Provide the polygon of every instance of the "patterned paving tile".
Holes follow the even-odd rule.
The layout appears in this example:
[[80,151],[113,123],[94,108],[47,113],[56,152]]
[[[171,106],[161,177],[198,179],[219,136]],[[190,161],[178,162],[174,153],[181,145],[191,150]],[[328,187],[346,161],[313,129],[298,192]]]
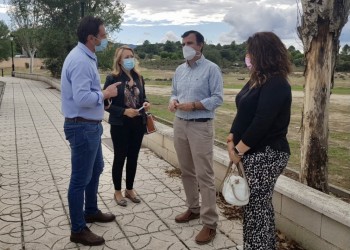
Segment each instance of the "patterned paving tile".
[[146,234],[161,231],[167,230],[168,229],[166,225],[151,211],[147,211],[149,212],[145,212],[125,215],[121,215],[116,218],[119,224],[124,232],[126,236],[130,237],[131,236]]
[[162,249],[173,250],[177,250],[188,249],[171,231],[167,230],[168,231],[164,231],[155,233],[141,235],[139,236],[129,237],[129,239],[131,243],[134,247],[136,249],[149,250]]
[[94,247],[89,248],[85,247],[79,249],[91,249],[95,250],[96,249],[107,250],[111,249],[116,250],[134,250],[134,249],[130,243],[126,238],[122,238],[124,239],[110,240],[112,241],[106,241],[104,246]]
[[169,188],[166,187],[163,183],[156,179],[151,179],[153,180],[136,180],[134,184],[134,188],[136,189],[137,193],[141,195],[146,194],[162,193],[166,193],[171,192]]
[[67,216],[63,208],[59,208],[43,210],[34,210],[34,209],[38,208],[36,207],[32,210],[28,210],[28,211],[22,213],[23,215],[23,223],[24,227],[32,227],[36,228],[49,227],[56,227],[60,225],[68,225],[69,223],[67,219]]
[[166,193],[156,193],[144,195],[142,195],[142,199],[153,209],[158,209],[172,207],[180,206],[184,203],[182,199],[181,199],[172,192],[168,192]]
[[24,240],[26,249],[52,249],[56,250],[67,249],[71,249],[76,247],[75,243],[70,242],[70,230],[68,225],[63,228],[58,228],[53,227],[36,229],[24,231]]
[[148,204],[142,201],[142,202],[138,204],[134,203],[127,199],[127,206],[125,207],[119,206],[113,198],[109,199],[111,200],[104,200],[105,203],[108,208],[109,212],[110,211],[117,216],[120,215],[124,215],[137,213],[146,212],[150,211],[151,209],[148,205]]
[[20,239],[19,238],[18,242],[11,243],[3,242],[0,240],[0,249],[9,250],[21,250],[23,249],[22,246]]
[[0,188],[0,200],[3,199],[14,198],[19,196],[19,189],[17,184],[15,185],[1,185]]
[[[0,234],[2,237],[0,236],[0,239],[5,239],[5,236],[4,236],[6,233],[6,239],[8,236],[16,238],[18,237],[18,234],[16,233],[20,233],[22,229],[21,227],[21,223],[19,222],[9,222],[1,220],[0,221]],[[1,243],[4,240],[0,240]],[[1,247],[0,249],[2,249]]]
[[93,232],[98,235],[103,236],[106,241],[111,241],[118,240],[124,238],[125,238],[125,236],[124,232],[120,229],[120,226],[118,226],[118,223],[120,223],[117,218],[117,220],[116,221],[108,223],[96,223],[88,224],[88,225],[92,232]]
[[200,219],[196,219],[188,222],[189,223],[176,223],[175,221],[175,217],[180,214],[187,210],[187,207],[182,205],[183,206],[173,207],[168,207],[168,208],[153,210],[170,229],[195,226],[196,225],[200,225]]
[[202,228],[202,224],[197,226],[189,227],[178,228],[173,230],[176,235],[191,249],[209,250],[212,249],[227,249],[231,247],[235,247],[237,245],[233,242],[227,237],[219,231],[217,229],[217,233],[216,236],[213,241],[205,245],[199,245],[195,242],[195,238],[196,236]]
[[238,245],[242,245],[243,243],[243,237],[242,233],[243,227],[242,222],[238,221],[235,221],[227,220],[225,221],[221,221],[218,228],[233,241]]
[[150,168],[146,169],[150,172],[158,179],[162,179],[169,178],[169,176],[166,172],[166,171],[173,170],[176,168],[172,166],[159,166],[161,167]]

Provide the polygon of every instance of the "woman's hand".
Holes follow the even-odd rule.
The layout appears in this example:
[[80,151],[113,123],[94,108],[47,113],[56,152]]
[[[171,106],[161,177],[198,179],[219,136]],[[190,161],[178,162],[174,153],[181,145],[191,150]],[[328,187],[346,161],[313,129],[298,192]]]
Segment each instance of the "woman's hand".
[[235,164],[237,165],[241,160],[241,157],[236,154],[233,149],[233,147],[229,150],[228,154],[229,152],[229,156],[230,160],[231,161]]
[[111,99],[107,99],[108,105],[109,106],[104,106],[104,109],[107,110],[111,107],[112,101]]
[[124,115],[125,115],[131,118],[133,118],[140,115],[139,111],[136,109],[131,108],[127,108],[126,110],[125,108]]
[[148,112],[150,109],[151,104],[149,102],[145,102],[144,101],[143,106],[146,112]]
[[239,164],[238,163],[241,159],[241,157],[240,157],[235,153],[234,148],[235,146],[233,141],[234,137],[232,133],[230,133],[227,137],[227,150],[229,155],[230,161],[231,161],[235,164]]

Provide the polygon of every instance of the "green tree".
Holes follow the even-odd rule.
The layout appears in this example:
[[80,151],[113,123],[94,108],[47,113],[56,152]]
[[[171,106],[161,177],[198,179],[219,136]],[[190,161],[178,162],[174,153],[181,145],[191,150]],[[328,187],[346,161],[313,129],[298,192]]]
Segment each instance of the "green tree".
[[30,58],[30,65],[29,63],[30,73],[34,72],[33,71],[33,60],[36,53],[38,49],[40,38],[40,28],[41,28],[39,20],[42,14],[41,10],[40,5],[37,4],[37,0],[9,0],[9,4],[13,6],[8,12],[8,13],[14,25],[18,29],[13,33],[15,38],[16,43],[20,45],[24,50]]
[[11,55],[10,41],[9,32],[8,26],[1,20],[0,21],[0,62],[4,60],[7,60]]
[[296,50],[294,46],[290,46],[288,49],[289,53],[290,53],[291,59],[294,65],[298,67],[303,66],[304,66],[304,54],[302,53],[298,50]]
[[342,49],[341,54],[342,55],[350,55],[350,46],[347,44],[345,44]]
[[222,58],[220,52],[216,49],[215,45],[209,45],[205,44],[203,49],[203,53],[206,58],[211,61],[215,63],[219,66],[221,67],[222,65]]
[[[77,43],[76,30],[79,23],[81,14],[80,12],[81,2],[85,3],[85,15],[99,16],[103,18],[108,32],[118,31],[123,20],[122,15],[124,12],[124,5],[118,0],[91,0],[87,1],[69,0],[63,0],[59,1],[55,0],[10,0],[11,4],[16,4],[23,9],[25,4],[29,10],[35,10],[39,17],[36,23],[41,24],[40,31],[40,54],[47,58],[44,62],[49,70],[50,70],[53,76],[59,77],[60,75],[64,59],[70,51]],[[21,15],[25,16],[25,13]]]
[[164,49],[162,49],[166,52],[173,53],[171,52],[176,52],[177,48],[177,46],[175,42],[170,41],[166,41],[165,46],[164,44]]

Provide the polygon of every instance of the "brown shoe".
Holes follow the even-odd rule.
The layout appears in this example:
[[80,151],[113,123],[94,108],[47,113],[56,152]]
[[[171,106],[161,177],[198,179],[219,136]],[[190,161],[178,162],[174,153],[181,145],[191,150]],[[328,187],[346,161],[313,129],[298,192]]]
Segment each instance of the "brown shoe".
[[104,238],[93,233],[89,228],[85,227],[81,232],[77,233],[71,232],[70,240],[71,242],[80,243],[84,245],[91,246],[96,246],[104,244],[105,241]]
[[88,223],[98,222],[105,223],[113,221],[115,219],[115,215],[114,215],[110,213],[103,213],[99,210],[96,215],[85,215],[85,221]]
[[199,213],[194,213],[189,210],[188,210],[183,213],[179,215],[178,214],[175,218],[175,221],[178,223],[185,223],[190,221],[191,220],[197,219],[201,216],[200,215]]
[[204,225],[202,229],[195,238],[196,243],[200,245],[206,244],[212,241],[216,235],[216,229],[211,229],[205,226]]

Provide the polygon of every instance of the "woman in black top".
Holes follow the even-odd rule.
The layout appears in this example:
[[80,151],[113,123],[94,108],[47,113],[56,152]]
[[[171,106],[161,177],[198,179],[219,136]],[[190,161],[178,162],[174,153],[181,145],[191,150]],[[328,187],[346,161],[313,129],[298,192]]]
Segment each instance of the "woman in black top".
[[279,38],[273,32],[257,32],[247,40],[247,52],[246,63],[250,71],[250,80],[236,96],[237,113],[232,125],[227,141],[227,147],[230,159],[235,164],[242,161],[251,193],[249,203],[244,208],[243,232],[244,250],[272,250],[276,249],[274,211],[272,203],[273,190],[278,177],[286,166],[290,155],[289,145],[286,137],[290,120],[292,98],[290,85],[286,79],[291,70],[291,64],[287,50]]
[[[114,149],[114,156],[112,174],[115,191],[114,198],[118,205],[124,206],[128,205],[122,194],[121,189],[122,173],[125,160],[127,160],[126,165],[126,184],[125,197],[136,203],[141,202],[133,188],[133,185],[136,173],[138,155],[140,150],[142,141],[145,131],[146,122],[144,112],[149,110],[150,105],[146,98],[144,82],[142,77],[135,67],[134,51],[127,46],[122,46],[116,50],[114,58],[113,73],[107,76],[104,89],[116,82],[121,82],[118,88],[119,95],[105,102],[105,110],[110,113],[109,122],[111,126],[110,130]],[[142,106],[144,108],[139,111]]]

